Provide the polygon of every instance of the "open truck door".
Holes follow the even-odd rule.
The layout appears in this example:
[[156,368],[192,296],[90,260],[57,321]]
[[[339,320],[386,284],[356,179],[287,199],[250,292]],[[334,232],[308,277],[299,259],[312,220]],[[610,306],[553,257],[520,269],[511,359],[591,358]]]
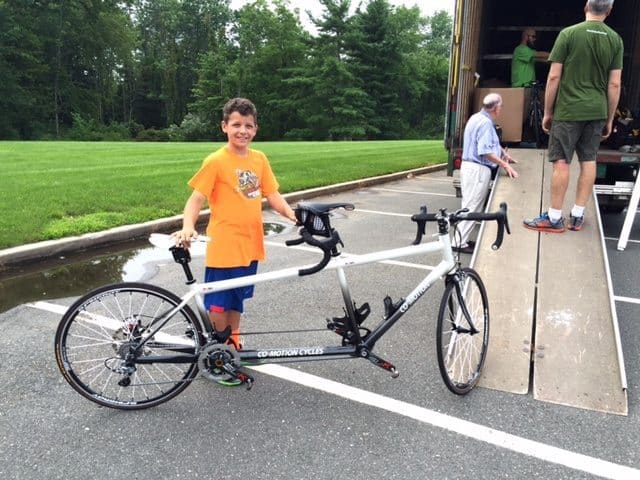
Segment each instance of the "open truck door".
[[[510,82],[513,51],[520,41],[522,29],[530,27],[537,31],[536,50],[550,51],[559,31],[565,27],[583,20],[584,0],[540,0],[528,3],[514,2],[510,0],[455,0],[445,127],[445,146],[448,151],[448,175],[454,175],[461,162],[463,130],[469,116],[478,110],[481,99],[488,91],[497,91],[503,95],[505,102],[501,122],[503,144],[513,147],[535,147],[535,139],[522,129],[524,123],[517,120],[520,115],[524,119],[531,105],[525,89],[511,89]],[[620,212],[628,205],[640,163],[640,0],[628,0],[615,3],[612,13],[605,22],[620,34],[624,41],[623,92],[619,106],[621,111],[629,112],[639,128],[630,128],[626,140],[618,137],[604,144],[598,155],[597,191],[602,208]],[[545,83],[548,72],[547,62],[536,62],[536,79]],[[459,194],[459,183],[455,181],[454,186]]]

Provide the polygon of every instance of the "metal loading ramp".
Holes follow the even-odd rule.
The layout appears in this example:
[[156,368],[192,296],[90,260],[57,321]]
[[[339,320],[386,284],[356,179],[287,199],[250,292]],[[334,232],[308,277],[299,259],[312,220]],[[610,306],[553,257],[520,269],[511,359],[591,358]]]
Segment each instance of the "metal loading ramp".
[[[518,149],[511,154],[520,161],[516,167],[521,176],[516,181],[500,176],[496,181],[488,203],[488,210],[496,210],[501,202],[507,202],[512,235],[506,237],[501,249],[495,252],[490,248],[496,234],[494,222],[483,224],[478,237],[478,246],[470,264],[482,274],[488,293],[491,313],[490,346],[480,385],[487,388],[523,394],[531,390],[535,399],[564,405],[622,415],[628,413],[625,375],[607,260],[596,197],[592,196],[587,206],[583,229],[579,232],[567,231],[561,234],[539,233],[522,227],[522,218],[534,216],[548,207],[551,169],[544,150]],[[579,166],[577,160],[572,163],[571,180],[562,211],[568,212],[573,205]]]

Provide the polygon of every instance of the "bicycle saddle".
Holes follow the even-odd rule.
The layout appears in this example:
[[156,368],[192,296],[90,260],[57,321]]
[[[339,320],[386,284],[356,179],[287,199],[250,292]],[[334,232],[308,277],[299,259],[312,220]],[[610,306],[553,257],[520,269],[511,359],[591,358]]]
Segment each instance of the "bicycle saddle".
[[350,203],[325,203],[305,202],[301,202],[297,204],[298,208],[311,211],[313,213],[320,215],[325,214],[336,208],[343,208],[348,211],[354,210],[354,205]]

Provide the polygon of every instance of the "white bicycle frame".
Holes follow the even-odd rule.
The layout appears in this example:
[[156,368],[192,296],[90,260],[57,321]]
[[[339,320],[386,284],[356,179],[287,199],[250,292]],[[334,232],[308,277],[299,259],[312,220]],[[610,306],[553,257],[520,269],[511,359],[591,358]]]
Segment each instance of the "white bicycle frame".
[[[453,269],[456,265],[451,247],[451,240],[449,234],[436,233],[437,240],[421,244],[398,248],[378,251],[360,255],[342,253],[338,256],[331,259],[323,270],[337,270],[339,283],[348,313],[353,314],[353,305],[344,272],[345,268],[420,254],[441,253],[441,260],[432,270],[406,297],[399,309],[402,313],[409,308],[437,281],[441,279]],[[189,291],[181,297],[181,302],[165,315],[164,319],[159,321],[155,329],[147,338],[151,338],[174,315],[195,298],[201,320],[207,319],[207,315],[204,305],[203,296],[208,293],[289,278],[299,277],[299,270],[312,267],[316,265],[305,265],[297,267],[293,267],[220,281],[192,284]],[[385,328],[373,341],[386,332]]]

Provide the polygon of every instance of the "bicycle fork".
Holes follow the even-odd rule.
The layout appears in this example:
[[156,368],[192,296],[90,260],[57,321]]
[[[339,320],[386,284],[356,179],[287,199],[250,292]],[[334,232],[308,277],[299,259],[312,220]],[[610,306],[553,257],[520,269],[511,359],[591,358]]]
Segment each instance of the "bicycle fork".
[[[459,310],[455,312],[455,319],[452,319],[452,330],[451,339],[448,346],[446,356],[450,357],[453,353],[455,347],[458,334],[467,334],[474,335],[480,332],[475,326],[466,304],[464,297],[465,293],[461,284],[461,280],[457,274],[453,279],[455,292],[458,304],[460,308]],[[468,324],[469,328],[465,328],[463,320]],[[451,305],[448,307],[453,310]]]

